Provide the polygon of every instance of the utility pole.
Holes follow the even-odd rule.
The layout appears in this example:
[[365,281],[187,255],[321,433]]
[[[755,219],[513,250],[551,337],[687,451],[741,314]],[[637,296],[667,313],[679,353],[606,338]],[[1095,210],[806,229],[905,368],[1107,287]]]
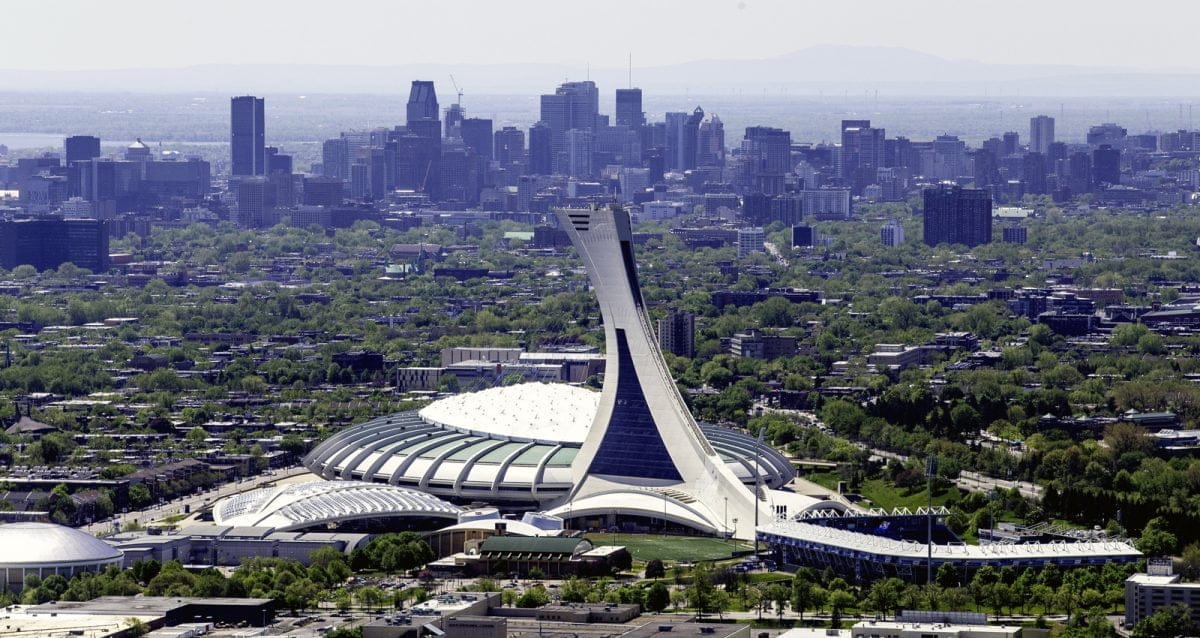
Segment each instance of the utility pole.
[[932,489],[933,479],[937,473],[938,467],[938,460],[935,455],[931,455],[926,458],[925,474],[927,479],[927,494],[928,498],[927,505],[927,584],[933,583],[932,552],[932,529],[933,521],[932,498]]

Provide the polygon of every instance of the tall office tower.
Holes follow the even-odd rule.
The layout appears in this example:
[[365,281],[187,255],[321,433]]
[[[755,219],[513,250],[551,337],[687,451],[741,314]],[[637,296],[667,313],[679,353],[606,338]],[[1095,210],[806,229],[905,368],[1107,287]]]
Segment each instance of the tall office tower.
[[684,122],[679,142],[677,162],[679,170],[684,171],[696,168],[698,151],[698,135],[700,126],[704,119],[704,111],[698,105],[693,112]]
[[470,149],[460,145],[452,145],[443,150],[441,164],[441,191],[443,199],[462,202],[468,205],[473,205],[479,203],[480,179],[480,158]]
[[82,194],[81,184],[83,178],[81,174],[86,165],[77,163],[87,162],[100,156],[100,138],[92,136],[71,136],[64,139],[65,155],[65,165],[67,169],[67,197],[76,197]]
[[570,177],[589,178],[593,176],[592,160],[594,149],[594,135],[592,131],[584,129],[572,129],[567,132],[567,153],[568,161],[565,171]]
[[843,120],[841,124],[841,153],[839,167],[839,175],[845,185],[851,188],[853,194],[860,194],[865,186],[875,183],[878,169],[885,167],[885,130],[881,128],[872,128],[869,120]]
[[1076,152],[1070,154],[1066,160],[1066,173],[1067,185],[1072,194],[1080,194],[1089,192],[1093,189],[1091,156],[1085,152]]
[[554,94],[542,95],[540,101],[540,121],[546,124],[551,135],[552,161],[553,172],[564,172],[569,161],[566,151],[566,135],[569,130],[576,129],[594,131],[599,118],[598,101],[598,89],[593,81],[568,82],[559,86]]
[[370,198],[370,182],[369,165],[365,159],[351,164],[350,171],[350,194],[353,199],[358,200],[364,200]]
[[1055,121],[1053,117],[1042,115],[1031,118],[1030,123],[1030,151],[1044,154],[1048,154],[1051,146],[1055,141]]
[[1004,156],[1014,155],[1019,153],[1021,149],[1020,145],[1019,136],[1017,132],[1010,131],[1003,134],[1002,138],[1003,146]]
[[930,246],[946,243],[951,244],[961,244],[971,247],[992,242],[992,201],[988,191],[977,189],[966,189],[953,184],[944,183],[935,188],[925,189],[923,193],[924,211],[924,242]]
[[231,173],[235,176],[246,176],[263,175],[266,169],[265,158],[265,132],[264,99],[251,96],[240,96],[231,99]]
[[739,537],[753,537],[757,519],[771,513],[769,491],[761,491],[758,484],[749,489],[728,468],[695,422],[658,350],[638,280],[628,211],[558,209],[559,227],[566,229],[587,269],[600,308],[606,343],[606,375],[595,418],[572,465],[572,492],[554,502],[547,513],[572,519],[620,508],[641,516],[663,515],[665,520]]
[[763,227],[750,227],[737,229],[737,252],[738,258],[744,258],[755,252],[764,252],[765,233]]
[[896,247],[904,244],[904,228],[898,221],[893,219],[884,224],[881,228],[880,233],[880,238],[882,245],[890,247]]
[[790,132],[772,127],[756,126],[746,128],[742,146],[744,160],[743,173],[739,182],[743,192],[759,192],[769,195],[777,195],[784,192],[784,177],[791,169],[791,141]]
[[680,169],[682,152],[681,148],[683,144],[684,130],[688,122],[689,114],[685,112],[666,112],[665,117],[665,151],[666,169],[671,170]]
[[414,80],[411,85],[410,94],[406,105],[407,123],[419,121],[438,121],[440,114],[433,81]]
[[529,173],[535,175],[548,175],[553,173],[554,167],[553,135],[549,126],[543,122],[538,122],[529,129]]
[[968,170],[966,163],[966,144],[956,136],[948,135],[940,135],[932,142],[933,158],[933,177],[940,180],[954,180],[967,174]]
[[100,138],[93,136],[72,136],[66,138],[64,142],[65,150],[65,163],[69,166],[72,162],[89,160],[100,156]]
[[980,148],[968,153],[973,161],[974,172],[973,179],[977,187],[986,187],[1000,182],[999,163],[997,157],[991,149],[987,148]]
[[287,208],[295,205],[295,186],[293,174],[293,159],[291,155],[280,153],[276,147],[267,147],[267,171],[268,183],[264,199],[264,207],[269,208]]
[[456,103],[447,108],[445,113],[444,138],[449,139],[459,139],[462,135],[461,127],[465,116],[465,112],[460,104]]
[[697,136],[696,165],[700,167],[725,166],[725,138],[723,124],[719,117],[712,115],[709,120],[701,123]]
[[[387,193],[397,186],[405,187],[405,184],[396,184],[392,177],[397,173],[388,162],[388,149],[375,147],[370,150],[368,161],[370,188],[370,198],[375,201],[381,201]],[[419,181],[412,188],[423,191],[426,186],[425,180],[427,173],[418,173],[414,172],[411,178]],[[394,144],[391,155],[394,157],[396,153]]]
[[686,312],[681,312],[671,309],[664,318],[657,321],[659,348],[664,352],[669,352],[678,356],[693,358],[695,354],[695,328],[694,315]]
[[243,228],[261,228],[265,226],[266,213],[265,198],[268,183],[265,177],[254,177],[240,180],[237,187],[237,198],[236,223]]
[[322,146],[322,172],[324,176],[345,180],[349,178],[351,159],[349,144],[345,138],[333,138],[325,141]]
[[29,264],[39,271],[55,268],[68,262],[96,273],[107,271],[109,264],[109,231],[107,222],[94,219],[64,219],[56,217],[40,217],[40,218],[0,222],[0,265],[9,270],[23,264]]
[[1048,168],[1045,154],[1037,152],[1029,152],[1022,157],[1022,171],[1021,180],[1024,185],[1026,194],[1044,194],[1048,193],[1047,178]]
[[1058,174],[1057,163],[1066,159],[1068,154],[1068,144],[1057,141],[1050,144],[1046,154],[1047,160],[1047,165],[1051,172]]
[[515,163],[521,163],[525,161],[525,135],[523,131],[515,127],[507,126],[494,133],[494,158],[502,165],[509,165]]
[[1095,188],[1105,184],[1115,185],[1120,183],[1121,165],[1121,151],[1108,144],[1103,144],[1093,151],[1091,164],[1092,172],[1092,183]]
[[642,92],[640,88],[616,89],[616,125],[637,128],[646,125],[645,115],[642,109]]
[[464,145],[472,150],[487,163],[493,159],[493,124],[492,119],[468,118],[461,121],[461,135]]

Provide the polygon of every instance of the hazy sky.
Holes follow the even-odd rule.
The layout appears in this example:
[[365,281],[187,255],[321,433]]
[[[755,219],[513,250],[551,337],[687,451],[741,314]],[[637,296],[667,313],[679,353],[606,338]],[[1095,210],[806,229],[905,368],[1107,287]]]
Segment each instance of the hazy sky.
[[1200,3],[1195,0],[771,0],[458,0],[454,1],[312,0],[55,0],[51,2],[7,2],[0,6],[0,69],[54,69],[173,67],[211,63],[300,63],[357,64],[554,62],[602,67],[623,67],[630,52],[636,68],[712,58],[768,58],[817,44],[901,46],[948,58],[1000,63],[1045,63],[1153,68],[1194,68],[1196,24],[1200,24]]

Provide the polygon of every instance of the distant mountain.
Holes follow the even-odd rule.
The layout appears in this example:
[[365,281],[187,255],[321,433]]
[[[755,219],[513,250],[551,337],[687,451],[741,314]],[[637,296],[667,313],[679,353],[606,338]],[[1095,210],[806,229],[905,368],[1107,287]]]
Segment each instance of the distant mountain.
[[[1200,95],[1200,70],[1151,71],[1059,65],[1004,65],[948,59],[904,48],[821,45],[766,59],[748,60],[716,59],[633,69],[633,84],[651,92],[703,94],[774,91],[808,93],[876,90],[889,95],[944,95],[1011,94],[1058,96],[1171,96]],[[63,71],[0,70],[0,90],[175,93],[340,93],[405,94],[412,78],[432,79],[446,86],[451,73],[468,94],[534,95],[550,90],[565,79],[580,80],[590,76],[606,91],[629,83],[626,68],[586,69],[554,63],[491,65],[418,64],[383,66],[347,65],[202,65],[182,68]],[[452,95],[447,85],[442,95]]]

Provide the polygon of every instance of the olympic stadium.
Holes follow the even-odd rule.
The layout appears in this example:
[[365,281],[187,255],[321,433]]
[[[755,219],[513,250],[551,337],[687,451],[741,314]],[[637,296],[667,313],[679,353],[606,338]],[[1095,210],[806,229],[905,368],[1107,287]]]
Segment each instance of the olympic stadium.
[[948,564],[968,570],[982,566],[1081,565],[1138,560],[1142,555],[1126,542],[1115,540],[1048,539],[1044,542],[967,546],[943,524],[946,511],[865,511],[838,499],[806,496],[787,489],[796,474],[786,457],[742,431],[694,421],[658,349],[637,279],[629,217],[624,211],[567,209],[556,212],[583,261],[599,303],[605,332],[606,366],[602,392],[563,385],[528,383],[442,399],[421,409],[383,416],[344,430],[317,446],[303,461],[311,471],[346,489],[322,487],[256,495],[219,507],[218,521],[292,528],[358,518],[425,519],[427,526],[447,519],[470,520],[459,506],[485,504],[559,527],[529,526],[537,534],[604,528],[632,531],[675,531],[762,540],[783,564],[829,566],[857,580],[893,575],[920,581],[928,568]]
[[[306,466],[324,478],[369,481],[410,487],[457,503],[481,502],[512,507],[535,507],[566,495],[574,485],[570,468],[585,440],[599,407],[600,393],[561,384],[531,383],[485,390],[443,399],[421,409],[380,417],[338,433],[317,447],[305,460]],[[777,451],[743,431],[711,424],[701,424],[701,429],[729,470],[744,484],[780,488],[796,477],[791,463]]]

